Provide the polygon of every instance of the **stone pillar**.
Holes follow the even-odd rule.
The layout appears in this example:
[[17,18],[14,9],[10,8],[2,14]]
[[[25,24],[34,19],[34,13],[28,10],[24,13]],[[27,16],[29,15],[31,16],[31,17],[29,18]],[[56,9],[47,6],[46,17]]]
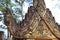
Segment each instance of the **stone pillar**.
[[4,40],[4,32],[2,31],[0,31],[0,40]]

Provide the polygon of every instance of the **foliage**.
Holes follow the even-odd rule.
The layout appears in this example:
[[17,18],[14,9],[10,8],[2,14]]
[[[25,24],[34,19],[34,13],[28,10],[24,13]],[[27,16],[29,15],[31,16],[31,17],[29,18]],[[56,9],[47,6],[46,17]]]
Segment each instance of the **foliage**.
[[6,5],[10,4],[10,0],[2,0],[0,3],[0,11],[5,12],[6,10]]
[[6,9],[3,5],[0,5],[0,11],[4,12]]
[[[12,3],[11,0],[2,0],[4,1],[0,0],[0,11],[5,12],[6,11],[6,7],[9,8],[12,13],[14,18],[18,21],[18,19],[16,19],[20,16],[16,15],[17,14],[21,15],[22,19],[23,19],[22,15],[23,17],[22,11],[22,7],[24,0],[20,2],[21,1],[14,1],[16,3]],[[14,10],[11,8],[15,6],[17,8],[13,8],[17,10]],[[20,7],[20,8],[17,9],[18,6],[17,5],[21,6]],[[12,0],[12,1],[13,1],[13,0]]]
[[5,2],[6,4],[10,4],[10,0],[6,0]]

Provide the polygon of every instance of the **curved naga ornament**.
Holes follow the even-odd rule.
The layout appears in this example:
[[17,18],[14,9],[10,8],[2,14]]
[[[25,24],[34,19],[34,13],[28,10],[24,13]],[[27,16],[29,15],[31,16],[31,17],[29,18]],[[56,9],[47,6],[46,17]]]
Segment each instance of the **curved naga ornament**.
[[45,0],[33,0],[33,6],[32,6],[28,8],[28,12],[25,16],[25,19],[21,22],[17,24],[11,13],[9,9],[8,8],[5,15],[4,13],[4,17],[5,23],[6,24],[11,35],[13,35],[13,37],[18,38],[48,38],[46,37],[53,39],[54,38],[59,39],[60,37],[60,33],[58,29],[56,28],[58,27],[55,22],[55,20],[54,20],[50,10],[47,8],[46,7],[44,1]]

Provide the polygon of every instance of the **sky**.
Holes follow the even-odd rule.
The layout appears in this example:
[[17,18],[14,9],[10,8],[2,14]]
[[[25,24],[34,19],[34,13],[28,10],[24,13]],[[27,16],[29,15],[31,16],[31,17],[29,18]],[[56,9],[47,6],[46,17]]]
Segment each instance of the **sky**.
[[[1,28],[2,27],[7,28],[7,26],[3,24],[5,22],[2,22],[5,20],[0,21],[0,23],[0,31],[4,31],[4,38],[7,38],[7,33],[8,35],[7,31],[8,33],[7,29],[5,29]],[[0,16],[3,17],[2,12],[0,10]],[[3,19],[5,18],[1,18]]]
[[60,24],[60,0],[45,0],[46,6],[48,8],[51,10],[53,16],[54,16],[57,23]]

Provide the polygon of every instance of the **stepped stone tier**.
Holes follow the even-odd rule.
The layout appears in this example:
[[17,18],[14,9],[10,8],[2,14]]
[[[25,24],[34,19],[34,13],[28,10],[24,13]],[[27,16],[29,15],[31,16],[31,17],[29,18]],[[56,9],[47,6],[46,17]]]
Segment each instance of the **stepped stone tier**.
[[[13,37],[18,39],[25,38],[32,40],[31,39],[33,40],[35,37],[35,40],[43,40],[43,39],[48,40],[48,39],[51,40],[60,40],[60,30],[59,32],[58,27],[56,23],[55,24],[55,20],[53,16],[52,15],[51,11],[47,8],[46,7],[44,0],[33,0],[33,6],[30,6],[28,9],[28,11],[25,16],[25,19],[20,22],[21,23],[16,23],[16,21],[13,17],[10,10],[7,8],[6,13],[5,15],[4,13],[4,20],[6,27],[7,25],[8,31],[9,31],[12,36],[13,34]],[[39,39],[39,38],[40,38],[41,39]]]

